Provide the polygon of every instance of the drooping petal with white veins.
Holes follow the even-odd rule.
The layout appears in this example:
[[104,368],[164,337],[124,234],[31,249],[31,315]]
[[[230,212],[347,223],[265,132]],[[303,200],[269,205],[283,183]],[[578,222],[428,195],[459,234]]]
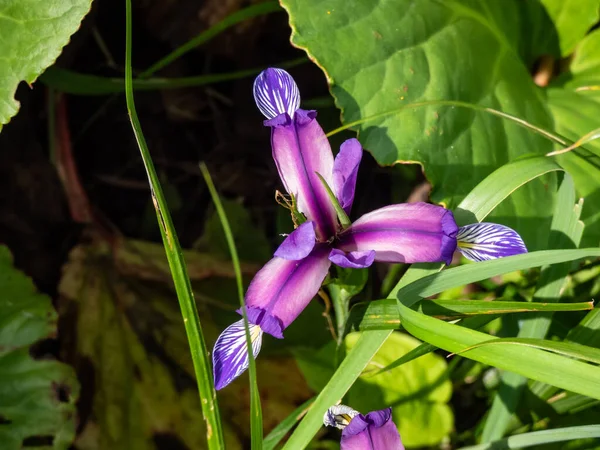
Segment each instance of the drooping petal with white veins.
[[345,252],[358,252],[375,251],[375,261],[399,263],[451,262],[453,253],[456,248],[456,235],[458,228],[454,220],[452,212],[442,207],[425,203],[393,204],[362,216],[338,236],[338,241],[334,243],[334,247]]
[[287,113],[292,119],[300,104],[300,96],[297,85],[289,73],[282,69],[274,68],[269,68],[259,74],[255,80],[253,88],[254,98],[259,109],[267,119],[272,119],[282,114]]
[[468,259],[474,261],[482,261],[500,258],[525,253],[527,253],[527,249],[522,239],[517,232],[507,226],[490,223],[478,223],[460,227],[457,236],[458,244],[458,250]]
[[[249,361],[245,331],[244,321],[240,320],[232,324],[224,330],[216,341],[212,356],[213,362],[213,369],[215,388],[219,390],[226,386],[245,371],[248,367]],[[259,325],[249,324],[249,329],[251,338],[253,355],[256,358],[261,348],[263,332]]]
[[307,220],[315,222],[317,236],[321,241],[325,241],[332,237],[337,231],[337,215],[326,190],[317,174],[321,175],[329,186],[332,187],[333,157],[328,139],[315,118],[317,112],[298,109],[293,120],[286,115],[281,115],[264,123],[272,128],[271,140],[273,156],[281,179],[288,193],[293,194],[296,201],[298,210],[306,216]]
[[341,206],[347,214],[349,214],[353,203],[358,171],[362,156],[362,147],[357,139],[351,138],[342,143],[339,153],[335,157],[333,169],[333,190]]

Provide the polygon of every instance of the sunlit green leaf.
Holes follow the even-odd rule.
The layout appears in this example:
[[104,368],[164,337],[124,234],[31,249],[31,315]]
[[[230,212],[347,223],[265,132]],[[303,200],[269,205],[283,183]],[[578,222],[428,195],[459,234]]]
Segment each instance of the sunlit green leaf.
[[21,0],[0,3],[0,42],[2,42],[2,63],[0,67],[0,127],[8,122],[18,111],[20,105],[13,97],[20,82],[33,83],[42,72],[55,61],[73,33],[78,29],[83,18],[90,8],[91,0]]
[[[495,2],[436,1],[432,0],[385,2],[370,0],[350,3],[342,0],[283,0],[283,6],[289,11],[293,43],[306,50],[325,72],[345,123],[367,118],[417,102],[443,100],[456,100],[505,112],[543,128],[551,129],[550,117],[521,55],[524,46],[529,45],[530,30],[524,23],[537,21],[541,25],[547,14],[540,4],[515,0]],[[445,202],[452,209],[481,180],[499,166],[527,154],[545,154],[551,149],[551,142],[528,130],[484,112],[458,106],[429,104],[423,107],[407,108],[393,114],[363,123],[358,128],[360,141],[381,165],[415,161],[422,164],[427,177],[434,187],[433,200]],[[544,225],[550,222],[555,178],[550,175],[533,181],[517,191],[494,212],[495,220],[513,226],[522,234],[531,249],[544,248],[547,236]]]

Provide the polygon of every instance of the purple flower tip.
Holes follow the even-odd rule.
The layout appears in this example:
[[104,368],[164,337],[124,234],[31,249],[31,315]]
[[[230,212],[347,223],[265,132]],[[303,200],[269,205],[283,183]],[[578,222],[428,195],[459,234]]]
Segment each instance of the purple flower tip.
[[274,68],[268,68],[259,74],[254,82],[253,91],[255,100],[259,109],[267,119],[272,119],[282,114],[287,113],[291,119],[299,108],[300,100],[300,96],[297,85],[289,73],[282,69]]
[[[219,390],[228,385],[248,368],[249,362],[246,340],[244,321],[240,320],[231,325],[222,332],[215,344],[212,357],[213,361],[213,369],[215,388]],[[253,355],[256,358],[261,348],[263,331],[259,325],[249,324]]]
[[502,225],[490,223],[475,223],[460,228],[457,235],[458,245],[458,250],[468,259],[474,261],[482,261],[494,259],[526,253],[527,249],[522,239],[517,232],[508,227]]
[[[279,339],[283,339],[283,325],[280,319],[270,314],[263,308],[248,306],[246,310],[249,322],[260,327],[261,330]],[[236,310],[237,313],[242,314],[241,309]]]
[[399,433],[393,421],[391,420],[392,412],[391,408],[371,412],[364,416],[351,408],[344,405],[337,405],[330,408],[326,413],[323,421],[325,426],[331,426],[342,429],[341,450],[404,450]]

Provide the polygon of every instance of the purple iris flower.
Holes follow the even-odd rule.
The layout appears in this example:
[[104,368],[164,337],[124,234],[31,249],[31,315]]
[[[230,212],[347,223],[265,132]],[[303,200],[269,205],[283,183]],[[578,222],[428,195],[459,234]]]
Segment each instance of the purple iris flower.
[[[348,226],[342,226],[328,190],[333,192],[337,201],[346,214],[350,212],[354,198],[358,168],[362,157],[362,148],[357,139],[349,139],[343,143],[335,160],[326,136],[316,120],[316,112],[299,109],[300,96],[294,79],[284,70],[270,68],[261,73],[254,82],[254,96],[259,109],[268,119],[263,123],[271,129],[272,152],[281,179],[290,197],[294,216],[302,215],[306,220],[287,236],[270,261],[256,274],[247,291],[245,299],[254,356],[258,355],[264,331],[277,338],[283,338],[283,331],[294,321],[320,289],[332,263],[344,268],[365,268],[377,261],[396,263],[450,262],[457,247],[468,259],[481,260],[521,253],[526,250],[519,236],[509,228],[493,224],[477,224],[458,228],[451,211],[436,205],[421,203],[391,205],[364,215]],[[242,319],[226,329],[217,340],[213,354],[215,387],[221,389],[242,373],[248,365],[244,327]]]
[[392,409],[388,408],[381,410],[371,412],[366,415],[363,415],[349,407],[344,405],[337,405],[330,408],[325,414],[323,420],[324,425],[338,428],[342,430],[341,443],[341,450],[404,450],[399,433],[394,423],[391,419]]

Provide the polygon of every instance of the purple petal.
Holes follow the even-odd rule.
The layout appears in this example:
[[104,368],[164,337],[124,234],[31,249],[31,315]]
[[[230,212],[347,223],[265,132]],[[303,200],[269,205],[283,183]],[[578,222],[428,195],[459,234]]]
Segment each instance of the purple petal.
[[[246,340],[245,329],[243,319],[231,325],[223,331],[216,341],[212,357],[215,388],[220,390],[231,382],[247,369],[249,362]],[[249,324],[249,328],[254,356],[256,358],[259,353],[261,347],[263,330],[257,325]]]
[[342,432],[341,446],[341,450],[365,450],[369,449],[378,450],[404,450],[398,431],[394,423],[391,419],[391,407],[383,410],[371,412],[365,416],[359,415],[353,418],[350,423]]
[[[263,309],[256,307],[245,307],[247,313],[248,321],[253,324],[260,326],[261,330],[279,339],[283,339],[283,324],[277,317],[273,316]],[[236,311],[241,315],[242,311],[241,308]]]
[[482,261],[520,254],[527,253],[527,249],[522,239],[517,232],[508,227],[502,225],[490,223],[476,223],[459,228],[457,237],[458,243],[458,250],[468,259],[475,261]]
[[346,252],[336,249],[332,249],[329,255],[329,260],[340,267],[357,269],[369,267],[373,264],[376,252],[374,250],[366,251],[359,251],[346,253]]
[[292,118],[299,107],[300,101],[299,91],[295,82],[289,73],[284,70],[276,68],[268,68],[257,76],[254,82],[253,91],[255,100],[259,109],[268,119],[272,119],[282,114],[286,113]]
[[307,220],[315,222],[317,236],[324,241],[332,237],[337,229],[337,215],[326,191],[316,173],[320,174],[324,178],[328,185],[332,187],[333,157],[329,143],[323,131],[315,119],[316,113],[312,111],[297,110],[295,120],[280,116],[265,123],[273,128],[271,139],[273,155],[281,179],[288,193],[293,194],[296,199],[298,210],[306,216]]
[[391,205],[374,211],[363,216],[340,234],[338,242],[335,247],[346,252],[363,251],[375,250],[375,261],[402,263],[435,262],[445,262],[449,264],[457,244],[456,235],[458,228],[454,220],[452,212],[439,206],[423,203]]
[[341,145],[340,150],[334,161],[333,172],[333,189],[340,204],[347,214],[350,212],[354,198],[357,175],[359,166],[362,156],[362,148],[358,140],[353,138],[347,140]]
[[[284,330],[303,310],[317,293],[329,269],[331,263],[327,257],[329,252],[329,247],[324,244],[317,244],[311,253],[305,258],[299,261],[291,261],[276,257],[272,259],[256,274],[247,291],[245,301],[250,310],[254,307],[265,312],[265,317],[273,317],[279,320]],[[264,332],[271,332],[267,329],[263,328]]]
[[316,242],[315,225],[313,221],[303,223],[286,238],[274,253],[274,256],[289,260],[300,260],[308,256],[313,249]]

